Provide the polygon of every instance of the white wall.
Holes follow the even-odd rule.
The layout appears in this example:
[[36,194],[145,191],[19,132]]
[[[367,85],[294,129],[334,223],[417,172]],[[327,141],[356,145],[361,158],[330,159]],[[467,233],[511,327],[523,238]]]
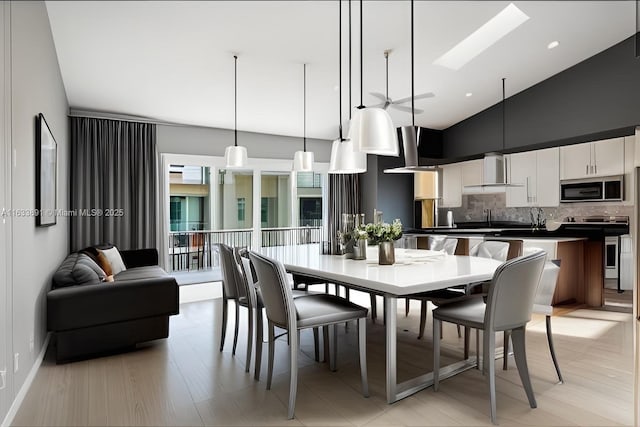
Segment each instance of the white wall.
[[[223,156],[226,147],[234,144],[234,130],[189,126],[157,125],[157,148],[159,153],[168,153],[198,155]],[[295,151],[302,150],[303,146],[302,138],[247,132],[238,132],[238,145],[246,146],[249,158],[292,159]],[[329,162],[331,150],[331,141],[307,138],[307,151],[314,151],[315,162]]]
[[[35,209],[35,118],[39,113],[43,113],[58,144],[58,209],[68,209],[69,178],[69,133],[68,104],[61,76],[46,9],[45,2],[12,1],[10,5],[11,11],[11,52],[10,63],[12,79],[11,88],[11,131],[10,142],[13,159],[11,174],[11,204],[13,209]],[[12,378],[12,392],[14,398],[22,386],[42,347],[46,336],[46,293],[50,286],[52,274],[67,254],[69,249],[69,218],[57,217],[57,224],[51,227],[36,228],[34,217],[13,217],[12,222],[11,238],[12,256],[12,274],[10,286],[12,291],[12,351],[19,354],[19,368]],[[6,414],[0,414],[1,420]]]

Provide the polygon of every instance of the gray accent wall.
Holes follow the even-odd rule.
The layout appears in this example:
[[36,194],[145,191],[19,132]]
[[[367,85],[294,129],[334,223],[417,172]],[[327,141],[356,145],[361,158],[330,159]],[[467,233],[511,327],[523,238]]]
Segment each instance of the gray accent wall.
[[[3,143],[9,145],[13,156],[11,172],[11,204],[13,209],[35,209],[35,118],[39,113],[43,113],[58,144],[58,161],[57,206],[61,209],[68,209],[69,176],[68,170],[69,142],[68,104],[57,58],[45,3],[40,1],[12,1],[10,5],[11,27],[11,55],[4,62],[5,72],[8,68],[12,76],[10,88],[11,106],[11,130],[9,140]],[[46,323],[46,293],[49,289],[53,273],[68,253],[69,247],[69,218],[58,217],[56,226],[36,228],[34,216],[19,217],[15,215],[11,220],[12,275],[9,285],[12,295],[12,340],[9,344],[13,353],[20,353],[18,370],[14,375],[11,360],[7,361],[13,402],[43,347],[47,332]],[[4,419],[6,413],[0,413],[0,419]]]
[[[507,99],[505,104],[506,120],[506,151],[525,151],[531,149],[570,144],[634,134],[634,127],[640,123],[640,59],[635,58],[634,37],[630,37],[616,45]],[[449,128],[444,131],[444,157],[448,159],[459,159],[469,157],[477,157],[483,153],[502,149],[502,114],[501,105],[497,104]],[[496,93],[501,93],[501,80],[485,84],[495,85]],[[509,95],[509,76],[505,76],[507,91]]]
[[[193,126],[169,125],[158,124],[157,129],[157,145],[159,153],[166,153],[198,155],[223,156],[227,146],[234,144],[234,130]],[[303,141],[301,137],[295,137],[245,132],[238,132],[238,144],[247,148],[248,156],[256,158],[293,159],[294,152],[303,149]],[[329,162],[331,150],[331,141],[307,138],[307,151],[313,151],[315,160],[321,162]]]

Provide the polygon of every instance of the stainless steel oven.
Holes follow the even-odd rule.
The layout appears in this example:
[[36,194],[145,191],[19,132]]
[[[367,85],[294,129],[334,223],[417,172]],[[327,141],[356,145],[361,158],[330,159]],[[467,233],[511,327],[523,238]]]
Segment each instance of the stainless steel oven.
[[604,255],[605,277],[607,279],[618,279],[619,265],[619,248],[620,240],[619,236],[606,236],[605,239]]

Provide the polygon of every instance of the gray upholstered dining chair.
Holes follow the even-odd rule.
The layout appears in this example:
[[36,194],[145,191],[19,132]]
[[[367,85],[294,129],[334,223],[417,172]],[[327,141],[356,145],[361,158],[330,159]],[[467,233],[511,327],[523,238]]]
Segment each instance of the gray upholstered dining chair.
[[[420,322],[418,340],[423,337],[426,324],[427,312],[427,302],[432,302],[433,305],[438,306],[458,300],[466,295],[464,289],[449,288],[445,289],[427,292],[412,295],[406,299],[405,315],[409,314],[409,301],[413,299],[421,301],[420,318]],[[429,250],[437,251],[441,251],[449,255],[454,255],[457,249],[458,239],[438,236],[429,236],[428,240]],[[458,336],[461,336],[460,328],[458,325]]]
[[[555,291],[560,271],[561,260],[557,259],[546,262],[544,267],[536,293],[533,308],[533,313],[541,314],[545,315],[546,325],[546,333],[551,357],[560,383],[564,382],[559,366],[554,347],[551,325],[551,316],[553,313],[552,301]],[[509,332],[505,330],[504,351],[504,358],[503,369],[507,369],[508,365],[509,343]]]
[[239,310],[240,304],[248,308],[248,296],[245,288],[241,281],[240,272],[232,248],[225,244],[219,243],[218,247],[221,264],[223,291],[221,335],[220,350],[222,353],[224,346],[228,320],[228,309],[229,301],[235,301],[235,324],[232,354],[235,355],[237,345],[239,322]]
[[297,380],[299,341],[299,333],[301,329],[332,326],[333,334],[333,339],[328,341],[332,346],[331,369],[335,369],[337,351],[336,346],[337,342],[336,325],[349,320],[356,320],[358,325],[359,354],[362,388],[363,395],[368,398],[368,386],[366,360],[366,319],[368,310],[337,296],[328,294],[312,294],[299,297],[294,299],[286,278],[286,272],[283,264],[277,260],[252,252],[248,252],[256,273],[259,287],[265,307],[268,324],[269,359],[268,366],[267,389],[271,388],[273,369],[275,345],[275,327],[284,329],[287,333],[289,345],[290,365],[290,386],[288,408],[288,418],[292,419],[294,415],[297,390]]
[[438,392],[439,384],[440,354],[440,322],[444,321],[458,324],[468,327],[483,330],[484,352],[483,364],[489,387],[491,421],[496,424],[495,361],[495,332],[510,330],[512,338],[516,363],[520,377],[531,407],[537,406],[528,371],[525,344],[525,327],[531,318],[536,291],[544,266],[546,254],[541,251],[528,255],[515,258],[502,264],[496,271],[490,284],[486,302],[482,296],[468,298],[462,301],[443,305],[433,311],[434,326],[433,331],[434,390]]

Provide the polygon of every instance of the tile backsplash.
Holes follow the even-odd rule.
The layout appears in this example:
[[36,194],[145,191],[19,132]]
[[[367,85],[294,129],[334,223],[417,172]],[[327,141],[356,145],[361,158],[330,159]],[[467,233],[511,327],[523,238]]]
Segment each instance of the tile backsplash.
[[[462,196],[462,206],[457,208],[439,208],[439,225],[446,225],[446,211],[452,210],[455,223],[486,220],[486,209],[490,209],[492,221],[515,221],[527,223],[531,223],[530,208],[506,208],[506,193],[496,193],[494,194],[474,194]],[[634,207],[617,204],[586,204],[578,203],[576,204],[562,204],[558,207],[543,208],[544,216],[547,220],[554,219],[561,220],[569,215],[577,217],[599,215],[625,215],[633,218]]]

